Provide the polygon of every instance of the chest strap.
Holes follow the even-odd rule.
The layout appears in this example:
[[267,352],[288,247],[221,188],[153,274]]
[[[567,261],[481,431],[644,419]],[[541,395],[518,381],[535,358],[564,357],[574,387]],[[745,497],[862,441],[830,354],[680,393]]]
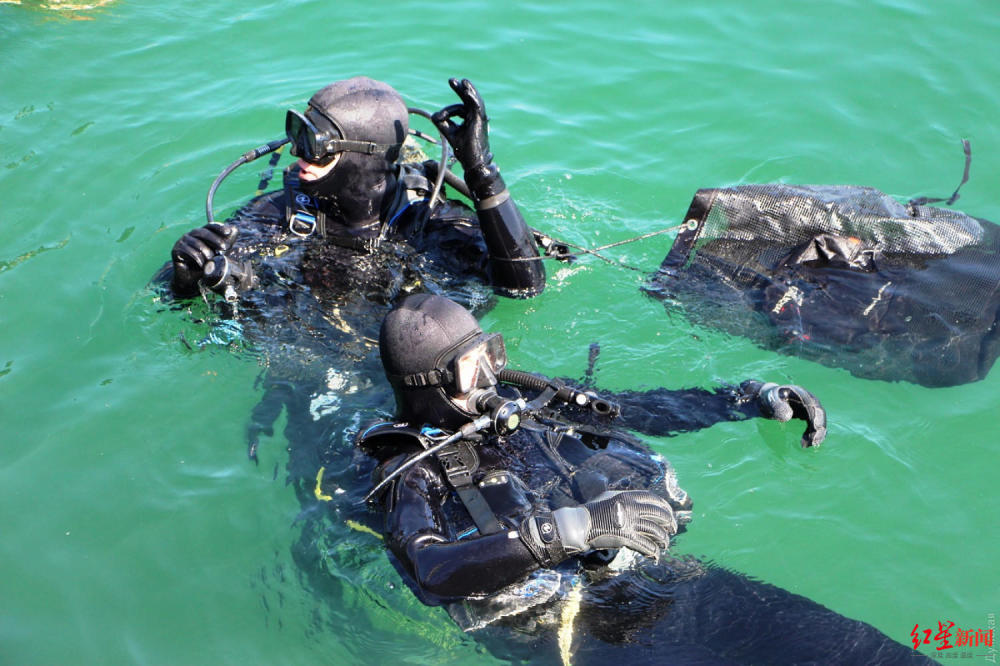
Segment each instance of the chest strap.
[[[503,531],[503,527],[480,490],[473,482],[473,476],[479,468],[479,459],[474,443],[466,440],[459,440],[445,446],[435,453],[448,482],[458,495],[481,535],[488,535]],[[371,425],[358,435],[356,445],[371,455],[382,458],[390,451],[398,450],[402,440],[416,441],[424,451],[412,457],[392,474],[377,484],[365,499],[375,496],[396,475],[418,459],[430,454],[435,445],[435,441],[447,437],[442,431],[432,428],[416,428],[404,423],[381,422]]]
[[480,490],[473,481],[473,476],[479,467],[479,459],[473,444],[468,441],[461,440],[444,448],[436,454],[448,481],[455,490],[471,517],[481,535],[494,534],[503,531],[503,527]]
[[285,197],[286,205],[285,216],[288,232],[293,235],[302,238],[307,238],[318,232],[321,238],[326,238],[326,215],[318,206],[314,198],[301,191],[298,186],[299,180],[286,174],[285,181]]

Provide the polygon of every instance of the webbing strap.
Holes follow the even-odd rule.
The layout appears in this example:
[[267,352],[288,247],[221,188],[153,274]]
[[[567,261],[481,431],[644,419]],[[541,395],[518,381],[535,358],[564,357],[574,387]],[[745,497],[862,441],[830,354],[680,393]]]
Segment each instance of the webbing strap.
[[475,485],[469,485],[455,488],[458,495],[482,535],[488,535],[504,531],[482,493]]
[[478,487],[474,484],[473,476],[479,467],[479,459],[471,442],[462,440],[444,448],[436,454],[448,481],[452,485],[482,536],[497,533],[504,529]]
[[932,203],[936,203],[943,202],[947,205],[951,205],[960,198],[959,189],[968,181],[969,177],[971,162],[971,147],[970,143],[967,139],[963,139],[962,143],[965,156],[965,162],[963,176],[961,181],[949,198],[936,198],[922,197],[911,199],[909,202],[910,212],[913,217],[917,217],[915,207]]

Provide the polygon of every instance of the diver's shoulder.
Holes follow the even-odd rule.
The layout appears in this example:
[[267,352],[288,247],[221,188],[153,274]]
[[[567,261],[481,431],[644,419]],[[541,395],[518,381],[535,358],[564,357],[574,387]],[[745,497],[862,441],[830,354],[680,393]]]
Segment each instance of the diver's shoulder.
[[355,439],[355,445],[363,451],[379,460],[386,461],[402,453],[424,448],[423,442],[424,436],[421,429],[404,422],[379,421],[370,424],[361,430]]

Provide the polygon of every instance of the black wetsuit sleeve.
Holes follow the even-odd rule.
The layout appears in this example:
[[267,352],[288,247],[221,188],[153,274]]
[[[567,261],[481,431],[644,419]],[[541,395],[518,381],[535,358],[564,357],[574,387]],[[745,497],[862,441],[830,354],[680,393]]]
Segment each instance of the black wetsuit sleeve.
[[[514,298],[528,298],[541,293],[545,285],[545,271],[532,231],[527,225],[489,153],[487,146],[480,145],[464,147],[470,151],[463,159],[465,187],[450,183],[474,202],[480,229],[488,251],[489,269],[491,285],[497,293]],[[431,177],[438,175],[433,163],[427,163]],[[458,154],[465,152],[455,149]],[[485,141],[485,133],[480,139]]]
[[532,297],[542,292],[545,285],[545,270],[532,234],[513,199],[508,196],[499,203],[481,201],[477,203],[477,216],[489,253],[490,275],[493,288],[503,295],[520,298]]
[[[386,518],[385,531],[389,547],[412,575],[429,604],[494,592],[519,580],[540,566],[519,537],[516,528],[487,536],[456,540],[451,537],[443,512],[444,501],[451,491],[434,461],[426,461],[413,466],[394,482],[393,488],[383,497]],[[402,455],[379,468],[386,473],[403,461]]]
[[646,391],[599,392],[602,397],[617,403],[620,407],[620,414],[614,421],[615,425],[655,436],[667,436],[702,429],[722,421],[735,421],[762,416],[756,399],[741,392],[738,387],[724,386],[713,390],[694,388],[672,390],[664,388],[658,388]]

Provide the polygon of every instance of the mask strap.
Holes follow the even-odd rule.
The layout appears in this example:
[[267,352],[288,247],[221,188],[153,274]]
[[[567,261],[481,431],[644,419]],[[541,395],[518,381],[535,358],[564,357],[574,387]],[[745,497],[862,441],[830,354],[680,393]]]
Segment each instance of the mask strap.
[[325,145],[328,153],[351,152],[359,153],[367,155],[375,155],[384,156],[387,160],[393,151],[398,151],[402,147],[402,143],[388,144],[380,144],[368,141],[360,141],[340,139],[330,139]]
[[433,369],[433,370],[405,375],[387,375],[389,380],[398,382],[407,388],[420,388],[432,386],[439,386],[450,383],[454,377],[453,373],[447,369]]

